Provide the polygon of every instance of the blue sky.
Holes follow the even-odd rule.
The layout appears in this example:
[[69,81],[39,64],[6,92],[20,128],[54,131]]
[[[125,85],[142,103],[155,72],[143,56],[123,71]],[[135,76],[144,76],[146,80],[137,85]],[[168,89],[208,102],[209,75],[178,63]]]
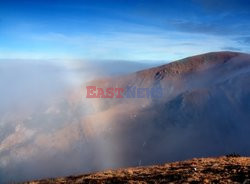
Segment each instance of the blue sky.
[[243,52],[250,52],[250,3],[246,0],[222,0],[218,1],[214,0],[156,0],[152,1],[146,0],[55,0],[21,0],[0,0],[0,58],[5,59],[9,59],[13,58],[18,59],[61,59],[118,60],[173,60],[196,54],[214,51],[227,50]]

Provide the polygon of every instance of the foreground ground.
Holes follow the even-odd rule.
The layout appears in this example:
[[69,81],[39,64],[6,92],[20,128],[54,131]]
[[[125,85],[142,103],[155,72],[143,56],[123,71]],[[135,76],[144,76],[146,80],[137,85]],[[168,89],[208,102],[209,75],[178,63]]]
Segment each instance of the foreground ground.
[[191,160],[179,162],[169,163],[162,165],[157,165],[145,167],[139,167],[106,171],[83,175],[41,180],[37,181],[27,182],[27,184],[36,184],[59,183],[117,183],[239,183],[250,184],[250,157],[226,156],[228,157],[208,158],[196,158]]

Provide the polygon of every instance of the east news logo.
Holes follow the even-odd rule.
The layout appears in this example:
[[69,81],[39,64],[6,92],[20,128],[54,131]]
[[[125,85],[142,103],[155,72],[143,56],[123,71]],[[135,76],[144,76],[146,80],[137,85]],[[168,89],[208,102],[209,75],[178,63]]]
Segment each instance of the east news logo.
[[145,88],[138,88],[135,86],[128,86],[125,88],[112,88],[114,87],[106,88],[99,88],[95,86],[86,86],[87,93],[86,98],[159,98],[163,97],[163,91],[161,87]]

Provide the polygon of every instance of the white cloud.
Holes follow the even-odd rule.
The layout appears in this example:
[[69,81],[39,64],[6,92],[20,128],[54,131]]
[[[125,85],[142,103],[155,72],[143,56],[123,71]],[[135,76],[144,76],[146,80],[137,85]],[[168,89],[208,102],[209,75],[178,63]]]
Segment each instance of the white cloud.
[[214,51],[218,51],[228,47],[241,48],[244,50],[243,46],[230,37],[226,37],[219,35],[212,35],[187,33],[174,31],[166,31],[159,29],[155,29],[154,31],[146,32],[117,32],[112,31],[99,34],[82,33],[75,35],[66,34],[55,32],[51,32],[44,34],[26,34],[27,40],[30,39],[31,43],[36,43],[36,47],[30,49],[20,49],[20,51],[13,51],[0,48],[0,58],[21,58],[44,59],[52,58],[69,59],[112,59],[135,60],[175,60],[197,54]]

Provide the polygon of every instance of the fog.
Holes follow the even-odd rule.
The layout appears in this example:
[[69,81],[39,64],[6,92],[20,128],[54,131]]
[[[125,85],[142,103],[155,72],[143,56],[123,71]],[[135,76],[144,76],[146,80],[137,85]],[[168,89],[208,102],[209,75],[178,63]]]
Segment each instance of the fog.
[[[234,54],[228,58],[210,56],[204,58],[210,60],[210,63],[197,68],[192,64],[192,72],[180,74],[180,72],[168,76],[169,68],[161,67],[143,73],[130,74],[136,70],[150,67],[146,64],[133,62],[119,61],[117,65],[112,61],[90,63],[85,61],[21,61],[1,62],[1,95],[0,144],[0,182],[23,181],[43,178],[63,176],[123,167],[157,164],[196,157],[219,156],[236,152],[242,155],[250,155],[250,149],[249,137],[250,127],[248,121],[250,117],[250,90],[249,86],[250,72],[249,55],[238,56]],[[139,87],[149,87],[160,86],[164,91],[164,99],[85,99],[86,82],[98,78],[108,80],[98,80],[91,83],[103,87],[125,87],[129,84]],[[172,71],[188,69],[184,62],[181,68],[179,64],[170,66]],[[163,68],[165,72],[160,72],[160,78],[158,72]],[[119,73],[122,77],[117,76]]]
[[159,62],[151,62],[154,64],[147,64],[142,62],[120,61],[88,61],[76,60],[72,61],[56,60],[15,60],[0,60],[0,92],[1,96],[0,111],[0,182],[22,181],[30,179],[72,174],[102,169],[110,167],[117,166],[114,157],[109,152],[109,147],[113,147],[109,141],[105,142],[102,136],[94,135],[94,139],[87,140],[86,116],[99,110],[95,108],[91,108],[84,95],[84,90],[83,85],[85,82],[104,77],[114,77],[157,65]]

